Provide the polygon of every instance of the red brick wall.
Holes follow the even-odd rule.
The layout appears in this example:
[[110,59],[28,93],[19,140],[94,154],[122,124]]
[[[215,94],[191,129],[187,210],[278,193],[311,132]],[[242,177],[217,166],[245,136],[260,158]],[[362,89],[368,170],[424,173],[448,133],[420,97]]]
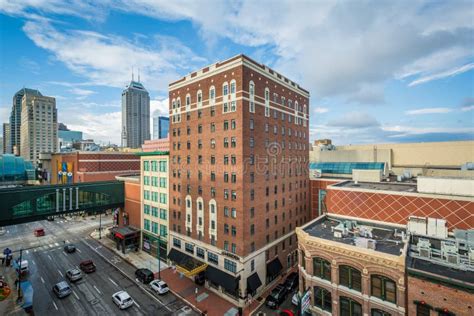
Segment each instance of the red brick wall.
[[[124,209],[121,211],[128,214],[129,221],[129,225],[139,228],[141,227],[141,203],[140,199],[141,195],[140,190],[140,184],[131,182],[125,182],[125,200]],[[123,212],[120,217],[120,225],[123,225]]]
[[326,201],[329,212],[337,214],[400,224],[406,224],[410,215],[446,219],[449,229],[457,228],[462,229],[470,229],[474,227],[474,202],[470,201],[455,200],[455,197],[448,199],[424,197],[367,192],[361,192],[346,190],[336,190],[328,189],[327,194]]
[[456,315],[474,315],[474,294],[449,287],[430,282],[430,281],[408,276],[408,299],[407,303],[408,307],[408,315],[416,315],[416,306],[413,301],[423,301],[432,307],[430,315],[433,316],[438,315],[438,312],[433,309],[437,308],[445,309],[445,308]]
[[318,217],[319,199],[319,191],[321,190],[325,190],[328,185],[336,184],[337,183],[341,181],[314,180],[310,180],[310,195],[311,215],[311,219]]

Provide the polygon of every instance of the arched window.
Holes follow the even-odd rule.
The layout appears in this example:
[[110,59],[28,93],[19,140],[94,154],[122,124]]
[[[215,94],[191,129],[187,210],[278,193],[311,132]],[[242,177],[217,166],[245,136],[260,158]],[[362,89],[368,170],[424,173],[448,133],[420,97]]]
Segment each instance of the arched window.
[[391,302],[396,304],[396,283],[392,280],[386,277],[379,275],[371,275],[371,295],[375,297],[379,298],[385,301]]
[[197,93],[197,107],[202,107],[202,92],[200,89]]
[[234,80],[233,79],[230,83],[230,92],[231,94],[235,94],[236,92],[236,81]]
[[255,85],[253,81],[250,81],[249,86],[249,112],[254,113],[255,111]]
[[346,297],[341,296],[340,299],[340,316],[362,316],[362,308],[361,304],[356,301]]
[[229,93],[228,87],[228,83],[226,82],[224,82],[222,88],[222,94],[223,96],[227,96]]
[[191,107],[191,96],[192,95],[188,94],[186,96],[185,102],[186,100],[186,110],[189,110]]
[[322,258],[318,257],[313,257],[313,275],[322,279],[326,280],[331,281],[331,266],[330,262]]
[[314,287],[314,298],[315,306],[316,306],[326,311],[331,312],[332,312],[332,306],[331,291],[321,287]]
[[361,272],[358,270],[352,267],[345,265],[341,265],[339,268],[339,284],[349,288],[360,292],[361,290]]
[[371,316],[391,316],[391,314],[382,310],[376,309],[372,309],[371,312]]

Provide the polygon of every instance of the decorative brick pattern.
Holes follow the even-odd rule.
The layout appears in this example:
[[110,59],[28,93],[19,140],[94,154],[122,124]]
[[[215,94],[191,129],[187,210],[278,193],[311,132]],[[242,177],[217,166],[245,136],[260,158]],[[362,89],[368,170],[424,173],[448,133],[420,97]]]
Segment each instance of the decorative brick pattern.
[[446,219],[450,230],[454,228],[465,229],[470,229],[474,227],[474,202],[468,201],[457,200],[453,197],[449,199],[417,196],[400,195],[370,192],[361,192],[346,190],[334,190],[328,189],[327,194],[326,201],[329,213],[394,223],[401,224],[406,224],[409,216],[413,215],[418,216]]

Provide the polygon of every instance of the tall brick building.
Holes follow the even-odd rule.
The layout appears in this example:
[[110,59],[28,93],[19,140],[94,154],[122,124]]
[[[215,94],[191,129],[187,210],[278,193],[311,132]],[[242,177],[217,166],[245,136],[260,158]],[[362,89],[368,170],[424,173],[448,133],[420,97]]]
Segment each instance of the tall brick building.
[[207,285],[216,292],[242,307],[248,296],[260,294],[264,288],[297,262],[296,250],[297,244],[294,229],[310,219],[307,167],[308,149],[309,93],[294,82],[243,55],[239,55],[196,71],[169,85],[170,115],[170,241],[172,247],[169,256],[180,271],[190,277],[198,273],[205,275]]

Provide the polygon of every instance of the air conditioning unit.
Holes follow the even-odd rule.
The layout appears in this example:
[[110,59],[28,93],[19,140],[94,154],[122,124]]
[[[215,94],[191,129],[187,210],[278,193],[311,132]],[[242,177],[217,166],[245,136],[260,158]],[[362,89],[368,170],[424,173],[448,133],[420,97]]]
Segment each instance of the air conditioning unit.
[[418,251],[420,257],[429,258],[431,257],[431,244],[429,240],[427,239],[419,238],[417,245]]
[[469,261],[469,265],[474,266],[474,248],[470,248],[469,251],[468,255]]
[[314,169],[312,172],[312,176],[315,178],[321,178],[322,176],[322,169]]
[[447,253],[445,256],[447,262],[454,265],[458,265],[459,263],[459,254],[455,253]]

